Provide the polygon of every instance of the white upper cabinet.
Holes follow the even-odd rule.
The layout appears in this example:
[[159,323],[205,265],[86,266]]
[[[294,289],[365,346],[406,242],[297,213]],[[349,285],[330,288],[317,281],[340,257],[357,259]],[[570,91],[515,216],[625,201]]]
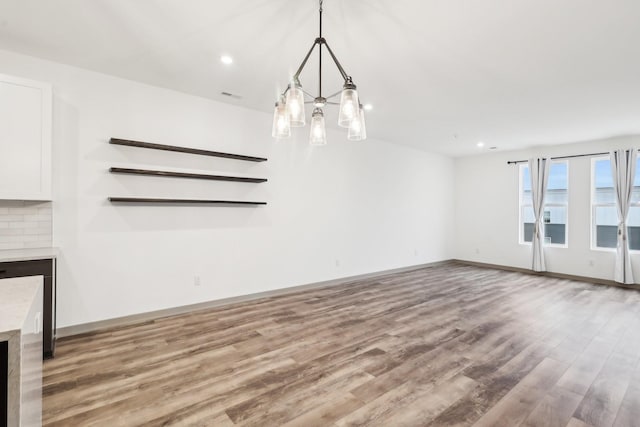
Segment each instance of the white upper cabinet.
[[52,89],[50,84],[13,77],[0,74],[0,199],[11,200],[51,200],[52,174]]

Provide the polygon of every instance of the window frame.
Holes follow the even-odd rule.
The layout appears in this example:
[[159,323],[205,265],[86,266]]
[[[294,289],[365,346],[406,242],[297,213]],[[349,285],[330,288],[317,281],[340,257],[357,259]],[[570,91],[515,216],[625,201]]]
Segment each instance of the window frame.
[[597,246],[596,213],[596,209],[599,207],[616,207],[615,200],[613,204],[609,203],[601,203],[597,204],[595,203],[596,183],[596,179],[595,175],[596,171],[596,162],[600,160],[610,160],[610,156],[593,156],[591,160],[590,201],[590,250],[594,251],[611,252],[615,252],[617,248],[603,247]]
[[[569,248],[569,196],[570,192],[569,175],[570,175],[569,168],[570,166],[568,160],[551,160],[551,165],[562,163],[566,165],[567,185],[567,201],[565,204],[557,203],[545,203],[544,208],[551,207],[565,207],[565,244],[551,243],[545,243],[544,247],[561,248]],[[523,163],[519,164],[518,172],[519,176],[518,183],[518,205],[519,209],[518,222],[518,244],[531,246],[533,242],[528,242],[524,240],[524,233],[523,212],[526,207],[532,207],[532,204],[523,204],[523,182],[524,168],[529,166],[527,161]]]
[[[610,156],[606,155],[601,156],[594,156],[591,160],[591,172],[590,195],[590,208],[590,251],[611,252],[616,252],[617,248],[615,247],[601,247],[597,246],[597,233],[595,219],[596,221],[596,209],[599,207],[613,207],[616,211],[616,216],[617,214],[616,202],[610,203],[595,203],[595,165],[598,160],[610,160]],[[630,207],[640,207],[640,201],[631,203]],[[640,253],[640,249],[630,249],[628,250],[633,253]],[[636,174],[640,173],[640,170],[636,170]]]

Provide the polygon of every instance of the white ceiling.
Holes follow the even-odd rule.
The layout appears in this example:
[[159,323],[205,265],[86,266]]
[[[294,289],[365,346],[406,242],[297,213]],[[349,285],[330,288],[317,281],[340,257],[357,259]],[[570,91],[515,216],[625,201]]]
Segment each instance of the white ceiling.
[[[479,153],[478,140],[502,150],[640,133],[640,0],[325,0],[325,38],[358,86],[362,100],[375,106],[366,118],[369,136],[455,156]],[[276,97],[317,36],[317,0],[0,0],[0,49],[6,49],[256,109],[271,112]],[[325,93],[340,90],[340,79],[325,55]],[[317,59],[313,58],[301,78],[306,89],[315,92]],[[230,54],[236,62],[227,67],[218,60],[222,54]],[[243,96],[239,101],[219,95],[222,90]],[[335,108],[325,111],[329,121],[338,121]]]

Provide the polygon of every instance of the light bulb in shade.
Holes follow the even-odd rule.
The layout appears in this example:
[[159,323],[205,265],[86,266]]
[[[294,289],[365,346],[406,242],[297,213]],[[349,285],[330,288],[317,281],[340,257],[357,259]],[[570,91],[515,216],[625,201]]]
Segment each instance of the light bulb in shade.
[[311,120],[310,133],[309,144],[315,146],[326,145],[326,135],[325,122],[322,109],[316,107],[313,112]]
[[349,78],[345,84],[344,84],[341,96],[338,124],[342,127],[349,127],[353,119],[359,115],[359,105],[358,94],[355,86]]
[[281,100],[275,104],[274,115],[272,131],[272,136],[275,138],[287,138],[291,135],[290,124],[290,120],[283,97]]
[[359,111],[359,115],[353,119],[349,127],[347,136],[348,140],[353,141],[358,141],[366,139],[366,128],[364,114],[364,109],[360,105]]
[[301,84],[296,81],[290,85],[286,95],[286,105],[290,119],[290,127],[303,127],[305,124],[304,95]]

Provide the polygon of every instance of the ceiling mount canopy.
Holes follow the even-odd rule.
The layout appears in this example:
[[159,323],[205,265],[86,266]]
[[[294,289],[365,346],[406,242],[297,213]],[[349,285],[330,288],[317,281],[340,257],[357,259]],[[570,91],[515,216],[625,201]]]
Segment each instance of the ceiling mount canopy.
[[[327,141],[323,108],[328,104],[339,106],[338,126],[348,128],[347,140],[357,141],[366,139],[366,131],[364,119],[364,111],[360,103],[357,88],[352,79],[346,72],[322,35],[322,24],[323,0],[319,0],[319,36],[315,39],[311,48],[306,55],[298,68],[286,90],[280,96],[275,105],[272,136],[276,138],[288,138],[291,134],[291,127],[305,127],[305,103],[313,104],[314,108],[311,120],[311,127],[309,141],[311,145],[325,145]],[[326,97],[322,94],[322,61],[323,47],[326,49],[342,77],[344,81],[343,88],[339,91]],[[300,75],[317,45],[319,61],[318,91],[316,97],[304,90],[300,81]],[[330,101],[341,94],[340,103]],[[305,94],[309,100],[305,102]]]

